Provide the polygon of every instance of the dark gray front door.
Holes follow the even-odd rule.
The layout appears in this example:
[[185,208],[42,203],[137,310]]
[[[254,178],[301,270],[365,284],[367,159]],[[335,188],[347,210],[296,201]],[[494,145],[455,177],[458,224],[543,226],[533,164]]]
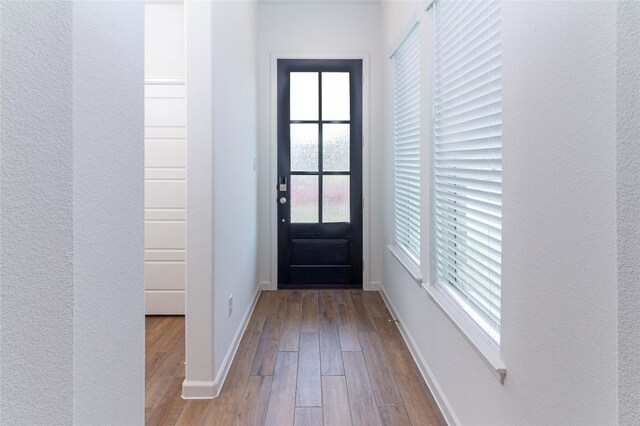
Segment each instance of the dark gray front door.
[[278,200],[278,273],[279,287],[362,287],[362,60],[278,60]]

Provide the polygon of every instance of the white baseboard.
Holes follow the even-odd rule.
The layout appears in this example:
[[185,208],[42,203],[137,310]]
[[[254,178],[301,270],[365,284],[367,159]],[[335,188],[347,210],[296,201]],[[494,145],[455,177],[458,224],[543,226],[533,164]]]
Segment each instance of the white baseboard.
[[398,320],[399,329],[418,367],[442,414],[448,425],[453,426],[461,424],[449,402],[434,376],[411,334],[404,325],[404,321],[386,293],[383,285],[378,283],[384,301],[393,317]]
[[203,381],[184,381],[182,387],[182,399],[212,399],[218,396],[223,386],[242,337],[245,332],[250,319],[257,303],[258,297],[261,291],[262,284],[257,286],[251,303],[245,312],[239,327],[238,328],[231,344],[224,359],[220,369],[213,382]]
[[182,385],[182,399],[212,399],[217,395],[215,382],[211,381],[189,381],[185,380]]
[[252,302],[246,311],[239,327],[234,337],[232,344],[225,357],[215,380],[217,387],[215,396],[217,396],[221,390],[228,373],[234,357],[238,348],[240,342],[245,332],[250,319],[257,303],[258,298],[261,291],[260,286],[258,286],[254,294]]
[[366,283],[363,289],[366,291],[381,291],[381,283],[377,281],[372,281],[367,284]]
[[264,281],[262,282],[260,282],[259,285],[260,290],[265,291],[273,291],[277,290],[277,285],[275,286],[270,282]]

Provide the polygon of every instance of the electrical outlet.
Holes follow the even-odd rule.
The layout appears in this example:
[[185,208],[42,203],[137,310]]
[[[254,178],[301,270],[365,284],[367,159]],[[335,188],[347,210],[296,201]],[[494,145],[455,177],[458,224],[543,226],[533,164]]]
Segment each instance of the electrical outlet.
[[233,308],[233,295],[231,295],[229,296],[228,305],[228,314],[229,318],[232,314]]

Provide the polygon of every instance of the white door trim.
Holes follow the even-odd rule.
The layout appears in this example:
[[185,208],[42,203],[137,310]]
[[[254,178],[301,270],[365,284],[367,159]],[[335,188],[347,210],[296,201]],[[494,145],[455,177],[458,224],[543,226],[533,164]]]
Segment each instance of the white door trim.
[[187,135],[186,218],[186,275],[185,324],[186,374],[183,390],[185,395],[206,395],[209,383],[215,381],[214,360],[214,259],[215,255],[214,201],[213,185],[214,169],[212,82],[212,3],[203,1],[187,1],[185,5],[187,108]]
[[277,226],[277,190],[276,185],[277,177],[277,59],[357,59],[362,60],[363,70],[363,88],[362,92],[363,110],[362,123],[363,149],[362,153],[363,211],[363,290],[373,290],[370,284],[370,255],[369,244],[370,236],[369,229],[370,219],[369,174],[370,136],[369,101],[370,97],[369,90],[370,84],[369,53],[357,52],[352,53],[310,52],[272,52],[270,63],[270,176],[269,192],[270,262],[270,290],[276,290],[278,283],[278,249]]

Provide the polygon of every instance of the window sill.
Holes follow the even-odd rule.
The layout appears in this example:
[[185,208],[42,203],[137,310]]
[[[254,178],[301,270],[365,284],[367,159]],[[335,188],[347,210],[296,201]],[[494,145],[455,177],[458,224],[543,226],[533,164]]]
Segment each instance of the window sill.
[[395,245],[389,244],[387,246],[390,251],[399,262],[410,274],[414,280],[418,285],[422,285],[423,279],[422,274],[418,265],[401,249]]
[[506,377],[507,370],[500,357],[499,349],[493,344],[487,341],[488,337],[483,335],[470,321],[464,312],[440,289],[434,285],[424,283],[422,286],[426,291],[431,299],[452,323],[461,333],[489,368],[502,385]]

